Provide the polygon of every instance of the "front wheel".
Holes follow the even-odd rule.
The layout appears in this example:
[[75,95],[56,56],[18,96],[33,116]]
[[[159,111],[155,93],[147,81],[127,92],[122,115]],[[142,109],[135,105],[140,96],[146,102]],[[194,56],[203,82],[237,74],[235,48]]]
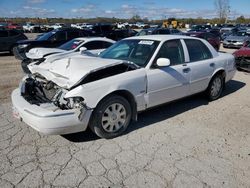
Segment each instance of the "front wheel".
[[207,94],[210,101],[212,101],[218,99],[221,95],[223,90],[224,82],[222,74],[218,74],[214,76],[210,82],[210,83],[207,89]]
[[93,113],[93,117],[91,119],[90,125],[90,129],[97,135],[102,138],[113,138],[118,136],[122,134],[127,128],[131,120],[131,107],[129,103],[125,98],[118,95],[110,95],[102,100],[97,106]]

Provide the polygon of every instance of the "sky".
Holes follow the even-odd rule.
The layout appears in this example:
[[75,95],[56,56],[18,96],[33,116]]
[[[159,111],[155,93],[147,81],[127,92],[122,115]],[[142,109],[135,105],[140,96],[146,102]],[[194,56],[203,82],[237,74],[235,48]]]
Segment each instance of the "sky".
[[[42,18],[51,17],[76,18],[110,17],[123,18],[130,18],[135,15],[138,15],[143,18],[148,18],[149,20],[156,19],[160,19],[172,17],[181,18],[188,18],[186,17],[195,18],[199,17],[206,18],[211,18],[218,17],[215,8],[214,0],[138,0],[0,0],[0,17],[44,17]],[[229,18],[234,19],[242,15],[250,19],[250,0],[230,0],[230,13]]]

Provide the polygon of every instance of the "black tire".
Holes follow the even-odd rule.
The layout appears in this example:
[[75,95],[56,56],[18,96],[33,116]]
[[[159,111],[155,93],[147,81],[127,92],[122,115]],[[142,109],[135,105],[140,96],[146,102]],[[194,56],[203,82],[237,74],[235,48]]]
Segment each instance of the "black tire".
[[[108,139],[116,137],[121,135],[127,128],[130,123],[132,114],[131,109],[131,107],[129,103],[125,98],[118,95],[110,95],[102,100],[97,106],[95,109],[91,118],[89,127],[97,136]],[[104,122],[103,117],[105,117],[106,111],[108,108],[110,112],[111,105],[117,105],[119,104],[124,107],[125,113],[126,113],[125,117],[123,117],[124,122],[118,130],[111,132],[105,130],[103,123]],[[107,125],[110,121],[110,118],[108,121],[107,119]],[[112,126],[107,126],[110,127],[117,127],[114,125]],[[115,115],[117,120],[118,116]],[[115,120],[111,119],[114,121],[117,121]],[[118,121],[117,124],[119,124]]]
[[[224,86],[225,82],[224,84],[224,78],[222,74],[219,73],[217,74],[212,78],[206,91],[207,96],[210,101],[213,101],[218,99],[221,95],[223,91]],[[218,87],[217,87],[214,85],[218,84],[217,86],[218,86]],[[220,87],[219,87],[219,83],[220,81]],[[215,87],[218,88],[216,90]],[[216,91],[218,92],[215,92]]]

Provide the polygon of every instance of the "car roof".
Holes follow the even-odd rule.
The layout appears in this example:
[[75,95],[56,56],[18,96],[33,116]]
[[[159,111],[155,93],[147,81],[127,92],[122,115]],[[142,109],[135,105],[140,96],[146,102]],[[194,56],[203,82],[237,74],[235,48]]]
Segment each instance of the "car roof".
[[168,35],[161,34],[157,35],[150,35],[138,36],[130,37],[123,40],[132,39],[147,40],[163,41],[174,39],[196,39],[198,38],[182,35]]
[[79,37],[74,39],[78,40],[82,40],[86,41],[95,40],[100,40],[112,42],[116,42],[114,40],[104,37]]

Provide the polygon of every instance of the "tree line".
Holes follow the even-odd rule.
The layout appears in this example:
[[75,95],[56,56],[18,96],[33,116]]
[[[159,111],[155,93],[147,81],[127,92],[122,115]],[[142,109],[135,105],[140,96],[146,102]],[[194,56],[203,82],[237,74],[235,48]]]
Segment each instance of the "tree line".
[[[100,17],[94,18],[30,18],[26,17],[26,18],[21,17],[11,18],[0,18],[0,22],[11,22],[21,24],[23,24],[27,22],[31,22],[37,24],[46,24],[63,23],[67,24],[76,23],[106,23],[110,23],[125,22],[132,23],[141,22],[149,24],[158,24],[158,25],[162,24],[165,19],[153,20],[149,20],[146,18],[141,18],[140,16],[136,15],[129,19],[121,19],[113,17],[113,18]],[[208,24],[206,23],[215,24],[221,24],[225,23],[225,18],[219,18],[207,19],[200,17],[196,18],[169,18],[166,20],[170,22],[174,20],[175,20],[179,22],[179,23],[188,24]],[[250,18],[245,18],[244,16],[240,16],[234,20],[227,20],[228,23],[246,24],[250,24]]]

